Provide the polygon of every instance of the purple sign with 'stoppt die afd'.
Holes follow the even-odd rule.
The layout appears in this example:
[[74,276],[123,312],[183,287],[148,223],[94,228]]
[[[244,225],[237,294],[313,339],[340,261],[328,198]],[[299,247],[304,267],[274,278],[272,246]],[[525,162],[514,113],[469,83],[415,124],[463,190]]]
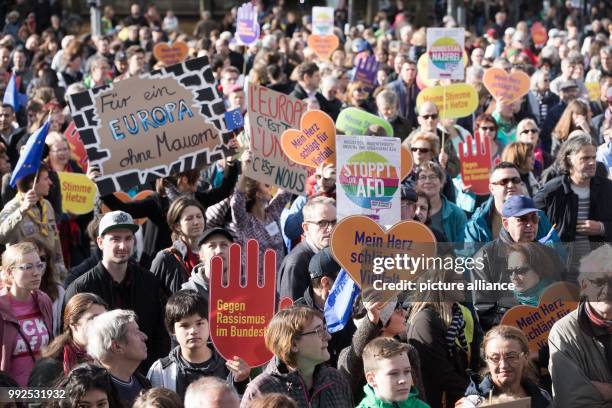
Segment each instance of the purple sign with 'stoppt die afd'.
[[238,10],[237,15],[237,21],[236,38],[242,45],[249,45],[255,42],[260,37],[260,27],[257,18],[257,12],[252,3],[244,3]]

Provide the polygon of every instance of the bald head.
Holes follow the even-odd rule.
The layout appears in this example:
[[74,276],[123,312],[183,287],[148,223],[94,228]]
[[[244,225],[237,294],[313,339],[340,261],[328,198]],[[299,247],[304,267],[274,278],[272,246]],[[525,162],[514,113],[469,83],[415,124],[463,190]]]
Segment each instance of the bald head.
[[235,391],[224,381],[215,377],[204,377],[189,385],[185,394],[184,408],[239,408],[240,401]]

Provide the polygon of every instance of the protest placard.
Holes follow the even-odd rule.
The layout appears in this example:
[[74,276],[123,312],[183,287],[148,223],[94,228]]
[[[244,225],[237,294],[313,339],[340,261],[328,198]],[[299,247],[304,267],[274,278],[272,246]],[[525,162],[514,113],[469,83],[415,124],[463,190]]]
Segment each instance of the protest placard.
[[490,68],[485,71],[483,78],[483,84],[491,94],[495,100],[499,100],[509,103],[519,99],[529,91],[530,83],[530,79],[528,75],[521,71],[516,71],[510,74],[500,68]]
[[247,46],[253,44],[260,37],[260,27],[258,21],[258,13],[252,2],[247,2],[239,7],[237,13],[237,19],[235,37],[239,43]]
[[86,214],[92,211],[94,207],[94,199],[97,192],[96,186],[85,174],[64,172],[58,172],[62,202],[62,211],[67,213],[78,214]]
[[214,78],[206,56],[103,86],[69,96],[71,110],[81,138],[86,148],[90,163],[99,166],[102,176],[96,180],[101,196],[116,191],[127,191],[133,187],[150,182],[157,178],[200,167],[233,154],[228,144],[233,135],[228,131],[224,121],[225,105],[216,87]]
[[[384,272],[376,273],[372,269],[377,259],[393,259],[397,256],[417,259],[427,257],[431,257],[436,254],[435,237],[432,231],[424,224],[414,221],[403,221],[386,230],[369,217],[361,215],[354,215],[341,220],[333,230],[330,245],[333,256],[344,269],[350,274],[352,279],[363,289],[374,287],[375,281],[380,280],[389,283],[398,283],[403,280],[415,280],[423,269],[419,266],[412,270],[393,267],[385,268]],[[392,295],[393,289],[387,295]]]
[[188,54],[188,45],[183,41],[176,41],[170,45],[166,43],[160,43],[156,44],[153,50],[154,57],[165,66],[175,65],[184,61]]
[[307,108],[306,103],[298,99],[249,82],[248,101],[248,114],[250,133],[250,146],[253,156],[252,165],[244,170],[247,176],[270,185],[275,185],[298,194],[304,194],[308,173],[308,169],[293,162],[283,152],[280,139],[281,135],[286,129],[299,128],[301,119]]
[[401,145],[400,138],[371,136],[337,136],[336,141],[337,163],[337,219],[340,220],[348,216],[359,214],[367,216],[384,226],[390,226],[400,221],[400,192],[399,187],[401,171]]
[[380,117],[360,109],[353,107],[342,109],[336,121],[336,129],[347,135],[364,135],[368,133],[368,127],[371,125],[378,125],[383,127],[386,132],[386,136],[394,136],[393,128],[387,121]]
[[600,99],[601,94],[601,90],[599,82],[595,81],[591,81],[593,82],[585,82],[584,84],[588,92],[589,99],[592,101],[599,101]]
[[535,46],[540,47],[544,46],[548,40],[548,36],[546,28],[541,22],[537,21],[532,24],[532,25],[530,30],[533,42]]
[[[438,84],[439,80],[429,77],[429,65],[430,61],[429,57],[427,53],[423,53],[419,58],[417,62],[417,84],[419,87],[419,89],[424,89],[428,87],[434,86]],[[467,66],[468,60],[467,52],[463,51],[462,59],[464,66]]]
[[332,35],[334,32],[334,9],[331,7],[322,7],[316,6],[312,8],[312,34],[321,36]]
[[478,105],[478,95],[475,88],[471,85],[464,83],[457,83],[449,85],[429,87],[421,91],[417,97],[416,104],[418,109],[423,102],[430,101],[435,103],[438,108],[439,114],[441,118],[459,118],[467,116],[473,113],[476,109]]
[[[270,249],[266,250],[262,264],[263,286],[258,285],[259,261],[259,243],[251,238],[246,245],[246,284],[241,286],[242,264],[241,248],[239,244],[232,244],[229,251],[228,265],[223,265],[223,260],[218,256],[211,260],[209,315],[210,336],[215,348],[224,359],[231,360],[236,356],[243,359],[252,367],[260,366],[268,362],[274,355],[265,347],[264,331],[275,313],[276,277],[276,253]],[[224,275],[227,279],[224,286]]]
[[355,58],[355,68],[351,77],[351,81],[359,81],[367,87],[371,89],[375,87],[377,83],[376,76],[378,69],[379,65],[380,65],[375,56],[366,54],[365,56],[359,58]]
[[320,59],[329,59],[334,51],[338,48],[340,42],[337,36],[333,34],[329,35],[320,35],[310,34],[307,40],[308,47],[312,49],[319,58]]
[[507,311],[502,318],[500,324],[513,326],[521,329],[528,339],[530,352],[537,352],[543,347],[547,346],[548,337],[550,330],[555,323],[569,313],[578,307],[579,296],[579,290],[577,286],[566,282],[556,282],[545,289],[541,296],[537,307],[522,305],[516,306]]
[[462,58],[464,52],[465,28],[427,28],[427,54],[429,58],[428,69],[428,79],[444,79],[463,80],[464,76],[465,66]]
[[281,136],[281,147],[289,159],[298,164],[314,168],[318,167],[322,163],[328,164],[335,163],[336,159],[335,151],[336,145],[336,138],[335,125],[332,118],[324,112],[319,110],[311,110],[302,116],[299,130],[293,129],[285,130]]
[[490,398],[494,402],[489,403],[487,400],[486,402],[479,406],[485,407],[498,408],[532,408],[531,401],[531,397],[525,397],[517,399],[508,401],[503,399],[499,402],[497,398]]
[[461,166],[461,177],[464,186],[470,186],[470,191],[478,195],[490,195],[489,184],[489,178],[492,165],[492,161],[490,143],[490,139],[485,136],[480,136],[474,137],[469,135],[464,142],[460,142],[458,150]]
[[64,132],[64,135],[69,145],[71,153],[71,158],[77,162],[85,172],[88,170],[88,160],[87,153],[84,146],[74,122],[72,120]]

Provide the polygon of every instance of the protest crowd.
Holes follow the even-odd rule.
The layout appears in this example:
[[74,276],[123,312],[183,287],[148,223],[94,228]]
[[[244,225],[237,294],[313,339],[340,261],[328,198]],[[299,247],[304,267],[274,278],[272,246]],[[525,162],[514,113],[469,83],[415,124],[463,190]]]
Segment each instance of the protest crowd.
[[[218,17],[205,10],[191,32],[184,31],[172,9],[132,3],[127,16],[117,15],[111,5],[102,6],[101,33],[89,34],[82,21],[55,1],[6,1],[0,26],[0,246],[0,388],[54,391],[56,397],[29,397],[39,406],[80,407],[375,407],[438,408],[483,406],[612,408],[612,60],[612,9],[608,1],[534,1],[516,10],[505,0],[465,0],[465,25],[446,13],[446,2],[437,1],[427,24],[419,23],[403,1],[382,2],[372,21],[349,25],[346,7],[316,11],[307,3],[255,0]],[[400,150],[409,155],[412,168],[384,179],[384,194],[391,179],[397,180],[393,205],[398,218],[388,223],[379,219],[380,233],[398,221],[410,221],[406,241],[416,229],[433,238],[435,255],[446,261],[470,257],[480,261],[458,272],[438,267],[421,269],[414,282],[472,283],[483,289],[402,291],[390,294],[375,290],[345,264],[364,224],[358,220],[345,241],[333,240],[339,226],[359,213],[346,199],[352,179],[339,148],[346,135],[395,146],[384,163],[399,162]],[[316,164],[289,165],[290,148],[329,127],[337,139],[330,149],[302,150],[302,160],[316,150],[323,156]],[[297,128],[288,148],[273,136]],[[91,206],[80,212],[73,204],[88,192]],[[1,406],[27,406],[23,398],[9,402],[3,390]],[[361,235],[361,256],[377,244]],[[443,76],[455,67],[444,58],[458,58],[459,76]],[[509,290],[494,290],[484,284],[512,284]],[[194,136],[172,139],[182,126]],[[395,255],[409,251],[403,240]],[[166,101],[151,109],[150,100]]]

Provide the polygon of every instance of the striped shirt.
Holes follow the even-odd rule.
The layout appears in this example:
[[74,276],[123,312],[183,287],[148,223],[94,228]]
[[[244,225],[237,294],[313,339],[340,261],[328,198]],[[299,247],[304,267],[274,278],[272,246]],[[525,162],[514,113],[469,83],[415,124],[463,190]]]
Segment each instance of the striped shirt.
[[[579,187],[573,184],[571,186],[573,192],[578,196],[578,200],[577,223],[581,221],[585,221],[589,219],[590,197],[590,187]],[[588,235],[581,235],[576,232],[572,262],[573,266],[578,266],[581,257],[588,253],[590,250],[590,243]]]

